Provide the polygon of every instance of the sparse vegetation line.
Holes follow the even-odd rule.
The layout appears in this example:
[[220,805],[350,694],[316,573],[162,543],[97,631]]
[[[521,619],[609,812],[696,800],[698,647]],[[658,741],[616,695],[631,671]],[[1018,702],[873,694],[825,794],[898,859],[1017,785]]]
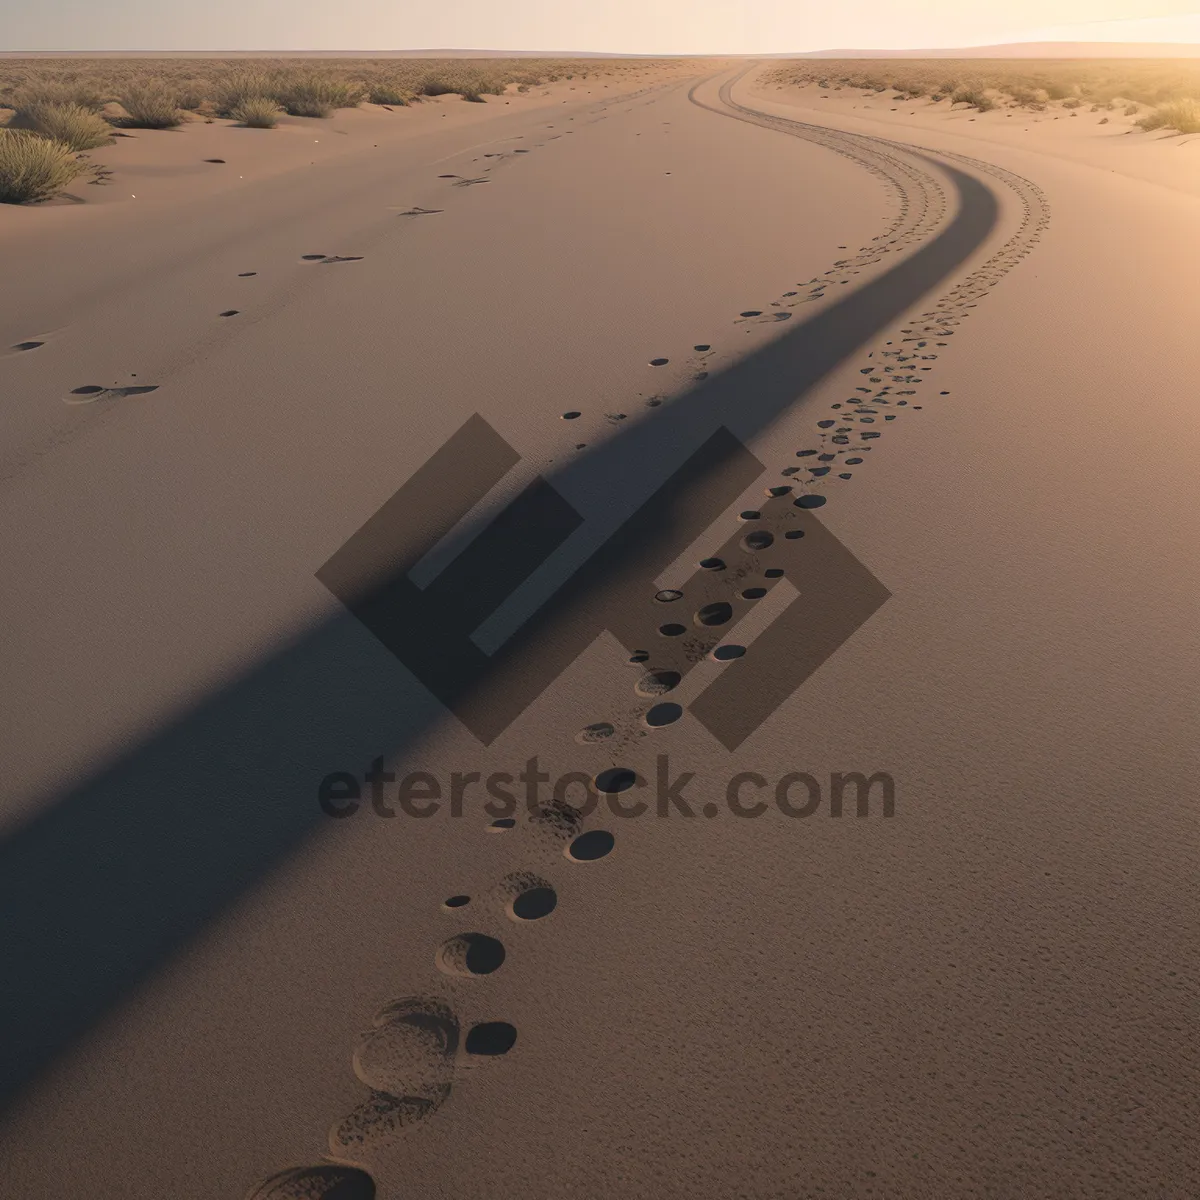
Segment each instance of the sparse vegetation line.
[[1093,111],[1119,112],[1128,118],[1142,113],[1137,125],[1144,130],[1172,129],[1188,133],[1200,131],[1200,62],[1193,60],[1019,60],[997,59],[877,60],[872,59],[788,61],[764,74],[765,83],[788,85],[814,84],[835,90],[856,89],[875,94],[890,93],[895,101],[926,98],[935,103],[964,104],[981,111],[1015,106],[1041,112],[1054,105],[1073,111],[1088,106]]
[[656,65],[653,60],[559,59],[333,59],[316,62],[281,59],[151,59],[16,58],[0,62],[0,202],[31,203],[52,197],[89,167],[77,156],[111,141],[114,128],[171,129],[193,119],[229,119],[249,128],[273,129],[283,112],[296,117],[329,118],[339,109],[372,103],[392,109],[418,103],[423,98],[454,94],[470,102],[563,80],[593,81],[624,78]]

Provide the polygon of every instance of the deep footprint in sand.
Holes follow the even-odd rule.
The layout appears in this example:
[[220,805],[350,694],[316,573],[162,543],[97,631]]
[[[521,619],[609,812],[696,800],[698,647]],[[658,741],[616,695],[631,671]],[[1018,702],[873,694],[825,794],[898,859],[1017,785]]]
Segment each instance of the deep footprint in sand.
[[376,1188],[371,1176],[359,1168],[348,1165],[328,1163],[307,1167],[291,1168],[270,1177],[252,1191],[246,1200],[375,1200]]
[[435,962],[439,970],[447,974],[460,977],[475,977],[493,973],[503,965],[506,955],[504,945],[496,938],[477,932],[457,934],[443,943],[435,954]]
[[474,185],[490,183],[490,180],[484,177],[479,177],[475,178],[467,178],[459,179],[450,186],[461,187],[469,187]]
[[606,856],[611,852],[615,844],[615,838],[608,830],[592,830],[578,836],[563,853],[570,859],[577,862],[590,862]]
[[384,1142],[433,1115],[449,1095],[453,1079],[453,1066],[460,1038],[458,1021],[445,1003],[433,997],[407,997],[390,1003],[375,1016],[372,1029],[362,1035],[351,1059],[355,1075],[373,1091],[370,1097],[332,1127],[328,1138],[332,1153],[342,1155]]
[[499,886],[498,893],[501,903],[510,919],[518,923],[537,921],[549,916],[557,906],[558,898],[555,890],[548,880],[527,871],[520,871],[506,876]]
[[400,213],[401,216],[410,217],[414,217],[424,215],[435,215],[443,212],[444,210],[429,209],[420,206],[416,206]]
[[555,798],[534,809],[528,819],[532,832],[542,841],[553,843],[565,842],[578,835],[582,828],[582,817],[580,811],[564,800]]
[[468,1032],[464,1044],[465,1051],[468,1055],[479,1056],[500,1056],[508,1053],[516,1043],[517,1031],[510,1023],[501,1021],[479,1023]]
[[27,340],[14,344],[10,349],[15,352],[26,352],[43,346],[46,342],[38,340]]
[[75,405],[89,404],[104,399],[115,399],[143,395],[157,390],[159,385],[148,385],[105,388],[100,385],[86,385],[72,390],[68,396],[63,398],[64,403]]

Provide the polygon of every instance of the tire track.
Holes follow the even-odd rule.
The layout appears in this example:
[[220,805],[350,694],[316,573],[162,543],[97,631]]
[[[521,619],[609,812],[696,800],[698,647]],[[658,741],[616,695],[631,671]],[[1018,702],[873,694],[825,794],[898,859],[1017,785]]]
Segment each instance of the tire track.
[[[766,502],[750,500],[736,528],[694,565],[690,577],[640,600],[645,649],[635,650],[630,660],[646,672],[633,686],[629,709],[596,719],[577,735],[577,742],[607,746],[604,774],[621,773],[644,784],[647,774],[636,767],[647,733],[677,722],[687,704],[663,703],[664,696],[683,685],[690,670],[703,660],[726,663],[742,659],[748,649],[727,640],[735,625],[772,592],[785,573],[778,543],[824,533],[806,513],[825,504],[831,489],[861,466],[890,423],[925,406],[915,402],[932,381],[939,354],[971,311],[1035,247],[1049,221],[1049,207],[1038,185],[1004,168],[961,154],[912,146],[901,142],[840,131],[752,110],[732,99],[732,87],[754,67],[749,67],[721,85],[718,94],[726,110],[704,102],[697,94],[704,80],[690,88],[689,101],[712,112],[810,141],[862,165],[888,189],[899,211],[886,231],[852,258],[837,261],[825,277],[844,282],[890,253],[932,237],[947,220],[947,198],[939,180],[921,163],[937,167],[939,157],[998,181],[1018,199],[1021,208],[1014,232],[984,262],[954,284],[900,330],[900,340],[887,339],[864,352],[856,394],[832,403],[795,454],[801,465],[788,465],[779,472],[786,482],[761,490]],[[696,612],[686,635],[661,638],[664,603],[687,598],[678,608]],[[825,284],[819,284],[801,303],[822,298]]]
[[[808,510],[822,505],[833,480],[851,477],[833,466],[857,466],[881,433],[872,426],[896,419],[925,384],[938,356],[927,351],[931,340],[949,338],[979,300],[1031,250],[1049,217],[1040,189],[1013,173],[962,155],[932,152],[885,139],[846,133],[754,111],[733,101],[730,90],[746,71],[721,85],[719,109],[697,98],[698,83],[687,93],[690,101],[713,112],[814,142],[862,166],[886,188],[897,212],[885,230],[855,254],[837,261],[794,305],[821,300],[831,285],[845,285],[892,254],[917,246],[916,254],[862,289],[882,288],[883,303],[868,304],[873,335],[925,290],[928,276],[910,265],[935,242],[949,242],[947,257],[931,260],[943,279],[992,231],[985,203],[982,218],[964,218],[964,210],[984,200],[951,171],[963,204],[953,218],[944,181],[931,170],[941,157],[996,180],[1020,197],[1022,208],[1017,230],[987,259],[902,330],[903,341],[888,340],[866,352],[858,394],[831,406],[835,416],[818,421],[810,441],[797,455],[818,461],[797,489],[795,478],[805,467],[789,466],[780,473],[793,482],[766,489],[766,502],[742,513],[743,525],[700,565],[706,586],[659,592],[645,599],[648,630],[662,620],[663,605],[688,596],[688,608],[697,608],[698,635],[660,640],[654,663],[640,650],[631,661],[644,664],[629,711],[610,721],[598,720],[579,733],[578,743],[597,747],[607,760],[591,780],[597,793],[616,794],[642,775],[622,760],[652,732],[675,723],[678,707],[662,699],[704,657],[726,662],[736,656],[720,654],[723,630],[738,609],[729,601],[764,598],[784,571],[770,565],[771,544],[805,535]],[[315,1200],[332,1196],[368,1200],[376,1186],[362,1159],[430,1117],[448,1099],[456,1074],[486,1050],[472,1050],[470,1033],[463,1042],[455,1013],[440,996],[428,994],[391,1002],[378,1014],[353,1055],[354,1072],[370,1090],[369,1098],[330,1129],[329,1158],[311,1166],[292,1168],[252,1189],[253,1200]],[[529,815],[522,857],[542,851],[577,862],[605,855],[612,846],[612,835],[598,828],[585,833],[582,813],[566,804],[551,803]],[[438,950],[438,965],[445,975],[466,977],[491,973],[503,960],[503,945],[482,933],[453,937]],[[837,345],[795,375],[785,398],[772,394],[761,407],[760,428],[786,413],[812,385],[863,344],[860,323],[851,323],[851,345]],[[524,867],[502,880],[498,893],[511,910],[514,894],[554,894],[552,883]],[[827,343],[826,328],[846,311],[844,300],[812,318],[808,337],[781,339],[801,348],[814,337]],[[694,390],[689,406],[694,421],[696,396],[710,393],[714,412],[731,385],[728,380]],[[600,854],[583,853],[582,838],[607,838]],[[513,830],[512,818],[492,823],[491,833]],[[443,907],[459,911],[471,900],[457,895]]]

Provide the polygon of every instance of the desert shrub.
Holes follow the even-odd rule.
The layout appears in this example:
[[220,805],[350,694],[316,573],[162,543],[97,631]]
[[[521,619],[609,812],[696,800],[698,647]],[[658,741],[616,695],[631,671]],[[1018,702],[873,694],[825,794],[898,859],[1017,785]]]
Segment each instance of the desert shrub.
[[1063,107],[1067,109],[1077,109],[1083,106],[1083,101],[1077,97],[1073,96],[1063,101]]
[[961,87],[952,94],[952,103],[957,104],[961,103],[970,105],[980,111],[990,111],[996,107],[995,101],[979,88],[969,87]]
[[301,70],[283,72],[276,78],[271,94],[288,113],[295,116],[329,118],[337,109],[354,107],[362,101],[364,89],[362,85],[327,75]]
[[373,104],[392,106],[404,106],[410,104],[414,98],[413,92],[394,80],[376,80],[368,85],[367,98]]
[[37,136],[26,130],[0,129],[0,202],[17,204],[35,202],[51,198],[87,168],[67,145]]
[[214,89],[210,80],[193,78],[182,82],[179,87],[177,93],[178,107],[188,111],[195,111],[205,108],[210,102]]
[[1183,133],[1193,133],[1200,132],[1200,101],[1192,99],[1183,99],[1159,106],[1136,123],[1139,127],[1148,131],[1164,128],[1173,129]]
[[238,70],[229,74],[217,84],[211,97],[213,105],[218,115],[228,117],[242,104],[249,100],[257,100],[265,97],[273,99],[274,82],[271,76],[264,72],[249,70]]
[[92,110],[75,104],[38,102],[19,108],[9,122],[8,128],[28,131],[42,137],[61,143],[74,152],[89,150],[108,143],[113,139],[110,124]]
[[266,96],[248,96],[238,101],[229,112],[231,118],[243,125],[252,128],[275,128],[282,111],[274,99]]
[[1049,98],[1047,93],[1044,89],[1018,85],[1010,85],[1008,90],[1014,101],[1020,106],[1043,110]]
[[18,109],[39,104],[50,105],[72,105],[97,113],[113,98],[112,93],[94,84],[82,81],[42,81],[13,89],[11,106]]
[[119,102],[126,115],[118,120],[121,125],[134,128],[165,129],[178,126],[182,120],[178,94],[157,79],[128,87],[119,95]]
[[419,94],[431,97],[455,93],[455,88],[451,80],[440,74],[430,74],[421,79],[416,89]]

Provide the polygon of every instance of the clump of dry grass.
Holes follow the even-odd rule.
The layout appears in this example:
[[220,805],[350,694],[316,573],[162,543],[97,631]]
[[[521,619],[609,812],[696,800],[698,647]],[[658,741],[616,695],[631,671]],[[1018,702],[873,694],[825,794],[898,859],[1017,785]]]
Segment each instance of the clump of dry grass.
[[1172,129],[1182,133],[1200,133],[1200,101],[1189,99],[1183,99],[1159,106],[1138,121],[1137,125],[1144,130],[1151,131],[1162,128]]
[[277,124],[282,111],[274,99],[266,96],[247,96],[237,102],[229,111],[229,116],[242,125],[252,128],[274,128]]
[[104,89],[91,82],[66,79],[31,79],[20,83],[15,83],[7,88],[0,88],[0,95],[8,94],[7,105],[17,109],[39,104],[72,105],[98,113],[115,97],[110,89]]
[[[118,98],[134,124],[152,108],[174,118],[178,110],[211,113],[228,118],[245,101],[270,98],[297,116],[331,116],[337,109],[356,105],[364,98],[398,107],[421,96],[457,94],[473,102],[504,93],[509,84],[527,90],[568,77],[601,87],[611,82],[638,78],[665,65],[661,60],[447,59],[323,59],[319,62],[275,57],[256,59],[137,58],[131,59],[0,59],[0,106],[16,108],[18,94],[52,103],[71,103],[98,112]],[[130,103],[141,88],[158,88],[165,96],[161,103]],[[696,68],[682,59],[671,63],[682,75]]]
[[360,103],[366,90],[363,84],[331,76],[324,76],[308,71],[295,70],[282,72],[275,77],[270,93],[290,115],[324,118],[331,117],[336,110],[355,106]]
[[18,107],[6,128],[26,131],[67,146],[73,152],[85,151],[109,143],[112,139],[112,129],[108,122],[91,109],[72,103],[52,103],[37,101]]
[[416,93],[401,85],[398,81],[390,79],[382,79],[368,84],[367,101],[378,105],[395,106],[407,106],[414,100]]
[[14,204],[31,203],[48,199],[57,194],[87,168],[67,145],[41,137],[27,131],[2,128],[0,132],[0,202]]
[[207,98],[219,116],[230,117],[244,102],[266,98],[274,99],[271,94],[273,90],[272,79],[267,73],[253,70],[235,70],[224,77],[214,85],[211,96]]
[[[1066,102],[1072,110],[1083,104],[1104,106],[1119,98],[1128,117],[1136,114],[1133,104],[1160,106],[1200,96],[1200,60],[1180,59],[1003,60],[969,59],[847,60],[781,63],[765,79],[780,84],[831,82],[878,93],[890,87],[901,94],[916,86],[936,96],[951,96],[962,90],[1003,92],[1025,107]],[[1040,96],[1032,101],[1026,98],[1030,92]]]
[[183,120],[178,93],[156,78],[130,86],[121,92],[118,99],[125,115],[117,120],[123,126],[150,129],[165,129],[177,127]]
[[995,101],[982,89],[975,87],[961,87],[952,92],[952,104],[966,104],[982,112],[992,110],[997,107]]
[[1048,92],[1044,89],[1031,87],[1020,84],[1010,84],[1007,90],[1012,99],[1017,106],[1031,109],[1035,111],[1044,111],[1050,99]]

